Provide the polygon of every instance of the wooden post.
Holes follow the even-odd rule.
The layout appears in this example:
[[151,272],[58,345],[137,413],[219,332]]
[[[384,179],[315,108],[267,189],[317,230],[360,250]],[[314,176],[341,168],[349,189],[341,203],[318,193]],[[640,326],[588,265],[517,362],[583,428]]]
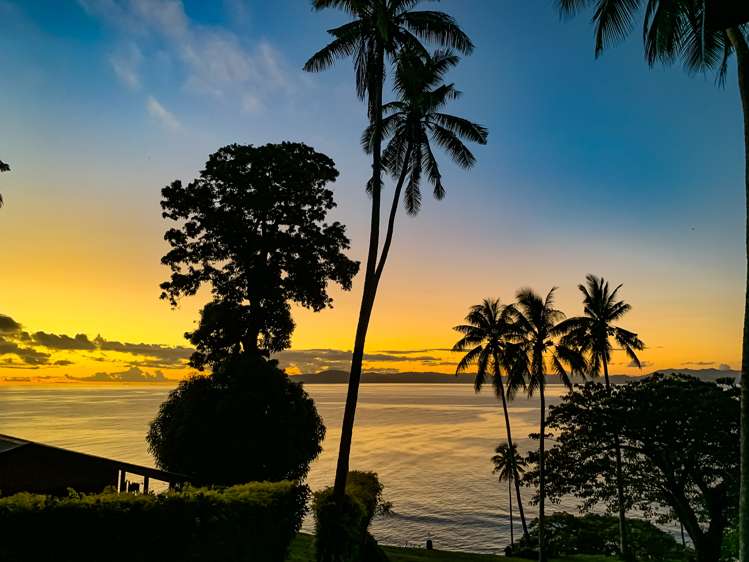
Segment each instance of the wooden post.
[[143,487],[143,492],[144,494],[148,494],[149,490],[149,476],[144,476]]
[[124,469],[120,469],[120,480],[119,485],[118,492],[125,492],[127,491],[126,486],[126,472]]

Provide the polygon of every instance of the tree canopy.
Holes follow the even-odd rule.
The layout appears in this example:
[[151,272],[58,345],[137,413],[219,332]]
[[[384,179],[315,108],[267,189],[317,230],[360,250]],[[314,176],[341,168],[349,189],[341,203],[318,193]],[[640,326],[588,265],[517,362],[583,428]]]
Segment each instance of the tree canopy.
[[343,253],[350,247],[344,226],[339,222],[326,222],[328,212],[336,206],[332,191],[325,186],[337,178],[338,172],[330,158],[301,143],[284,143],[259,146],[233,144],[222,148],[210,157],[199,177],[186,185],[178,180],[162,189],[162,216],[178,224],[166,231],[165,238],[171,248],[161,261],[171,269],[171,279],[161,284],[162,296],[175,307],[180,297],[193,295],[204,285],[209,285],[214,300],[202,311],[199,329],[185,335],[198,349],[191,362],[196,369],[234,352],[274,353],[288,347],[294,326],[289,303],[295,303],[316,311],[333,305],[327,286],[332,281],[348,291],[359,266]]
[[151,423],[147,439],[149,447],[159,467],[190,476],[195,485],[230,485],[252,481],[301,479],[306,476],[310,463],[320,454],[325,428],[312,400],[299,383],[292,382],[273,360],[244,355],[222,362],[210,376],[198,375],[182,381],[161,406],[157,416]]
[[[641,381],[615,386],[608,390],[602,385],[589,383],[568,394],[560,405],[551,408],[547,426],[556,436],[556,442],[546,455],[547,496],[554,501],[568,495],[577,496],[581,501],[581,509],[587,510],[602,502],[614,511],[617,500],[617,491],[613,481],[605,476],[614,471],[615,455],[614,435],[617,428],[621,445],[627,508],[635,508],[662,521],[680,520],[693,541],[699,560],[718,560],[723,531],[736,517],[738,504],[739,472],[739,390],[734,386],[717,384],[682,375],[655,375]],[[526,471],[525,482],[535,483],[539,477],[536,469]]]

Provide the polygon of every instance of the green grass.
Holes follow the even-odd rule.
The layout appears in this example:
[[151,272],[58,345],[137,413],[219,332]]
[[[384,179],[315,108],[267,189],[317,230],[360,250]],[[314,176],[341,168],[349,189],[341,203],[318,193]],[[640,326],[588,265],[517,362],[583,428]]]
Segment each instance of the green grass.
[[[417,549],[390,547],[382,547],[391,562],[425,562],[430,561],[453,562],[527,562],[526,560],[488,555],[441,551],[428,551],[424,549]],[[299,534],[292,544],[290,556],[286,562],[314,562],[314,552],[313,537],[306,534]],[[616,559],[603,556],[576,556],[550,561],[554,562],[611,562]]]

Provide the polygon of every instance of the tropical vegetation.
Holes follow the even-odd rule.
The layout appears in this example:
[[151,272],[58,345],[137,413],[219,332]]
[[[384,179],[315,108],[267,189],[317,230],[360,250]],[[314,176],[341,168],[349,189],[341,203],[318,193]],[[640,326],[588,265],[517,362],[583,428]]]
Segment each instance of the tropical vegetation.
[[[510,530],[510,548],[514,547],[514,536],[512,488],[513,484],[518,485],[518,480],[525,471],[526,463],[525,459],[519,454],[516,443],[511,446],[507,443],[502,443],[495,448],[495,454],[490,458],[493,465],[492,472],[496,475],[500,483],[507,481],[508,485],[509,518]],[[521,506],[520,496],[518,493],[518,505]]]
[[[488,378],[502,404],[508,451],[517,451],[512,439],[511,423],[508,408],[508,400],[512,398],[519,385],[524,385],[524,379],[516,377],[513,379],[508,376],[514,373],[513,368],[516,354],[519,350],[517,340],[519,335],[514,308],[505,306],[497,299],[485,298],[481,304],[472,307],[465,319],[465,323],[453,328],[464,336],[453,347],[453,351],[465,353],[456,367],[456,374],[475,367],[476,373],[474,385],[477,392],[481,390]],[[525,517],[520,489],[520,467],[511,465],[512,477],[508,479],[514,484],[519,514],[524,536],[529,535]],[[503,378],[503,370],[508,377],[507,386]],[[510,461],[515,459],[515,455],[506,457]]]
[[[661,523],[677,521],[682,524],[692,542],[698,562],[719,560],[724,532],[737,522],[739,486],[739,447],[740,389],[726,381],[714,383],[683,375],[657,375],[608,388],[600,384],[589,383],[566,395],[560,404],[551,408],[547,427],[555,433],[555,444],[547,453],[545,490],[552,502],[572,495],[580,500],[580,508],[586,512],[604,504],[612,512],[618,512],[619,500],[617,487],[609,476],[615,471],[616,459],[613,435],[617,432],[620,437],[625,506]],[[532,486],[540,485],[540,466],[538,456],[531,454],[524,481]]]
[[277,562],[285,559],[291,543],[301,526],[310,492],[306,486],[290,482],[256,482],[218,490],[190,488],[183,491],[158,494],[126,494],[107,491],[101,494],[85,495],[72,494],[63,498],[24,493],[0,499],[0,522],[4,537],[0,545],[0,560],[11,562],[42,562],[52,560],[64,562],[97,562],[104,559],[116,562],[146,562],[220,560],[230,562]]
[[[737,81],[743,113],[745,172],[744,190],[747,202],[745,238],[747,270],[742,349],[741,372],[749,373],[749,23],[749,9],[746,2],[713,0],[614,0],[603,2],[596,0],[556,0],[562,16],[573,16],[588,8],[593,8],[593,17],[596,57],[600,56],[605,49],[627,37],[634,27],[635,18],[642,14],[643,22],[642,30],[646,62],[652,67],[658,63],[669,65],[679,62],[691,73],[716,72],[716,83],[723,85],[729,71],[729,64],[732,57],[736,59]],[[743,412],[741,438],[741,520],[739,533],[742,559],[749,559],[749,385],[742,385],[741,403]]]
[[268,355],[289,347],[294,324],[291,315],[290,302],[317,311],[332,305],[327,285],[335,283],[348,290],[359,265],[344,255],[350,244],[341,222],[326,222],[328,212],[336,206],[332,191],[327,187],[339,174],[330,158],[301,143],[284,142],[257,147],[233,144],[222,148],[210,156],[199,177],[186,185],[178,180],[162,189],[162,217],[176,223],[164,233],[170,249],[161,262],[171,269],[170,279],[161,284],[162,296],[175,307],[181,297],[195,295],[203,285],[209,286],[213,300],[202,310],[199,328],[185,335],[196,348],[190,365],[201,370],[206,366],[216,366],[229,357],[243,353]]
[[[370,232],[359,317],[355,335],[334,487],[336,500],[342,502],[345,495],[353,430],[366,337],[379,283],[386,260],[389,243],[380,250],[380,234],[382,177],[388,164],[410,165],[404,158],[384,162],[382,146],[385,134],[383,107],[383,90],[390,63],[396,63],[403,55],[420,57],[427,62],[430,55],[422,40],[468,54],[473,50],[473,44],[451,16],[439,11],[413,10],[419,0],[313,0],[314,9],[338,8],[354,19],[328,32],[333,40],[312,56],[303,67],[310,72],[322,71],[332,66],[336,60],[351,57],[354,63],[356,92],[360,99],[366,99],[368,120],[371,133],[366,143],[372,157],[372,174],[366,186],[371,198]],[[456,131],[450,131],[450,120],[437,124],[442,127],[444,139],[456,139]],[[415,162],[429,170],[436,160],[431,156],[422,154]],[[442,193],[441,180],[433,169],[427,173],[433,182],[438,196]],[[399,202],[396,198],[390,213],[389,227],[392,232],[396,207]],[[414,182],[422,173],[413,169],[411,176]],[[422,81],[422,88],[431,85],[431,81]],[[433,105],[432,110],[440,108]]]
[[245,354],[227,360],[218,365],[210,376],[197,375],[181,381],[162,404],[155,419],[151,422],[147,438],[149,450],[160,468],[188,476],[195,485],[233,485],[251,481],[302,480],[308,472],[310,463],[321,453],[325,427],[312,400],[299,383],[293,381],[277,366],[276,361]]
[[[623,350],[633,366],[642,367],[636,351],[644,349],[644,343],[632,332],[615,325],[631,308],[629,304],[617,299],[621,284],[611,290],[607,281],[589,273],[586,277],[586,284],[580,284],[578,287],[583,296],[584,315],[568,319],[562,323],[565,331],[570,331],[564,338],[565,344],[580,350],[587,358],[587,372],[592,377],[599,377],[603,371],[606,389],[610,390],[609,366],[613,349],[612,340]],[[626,513],[622,472],[621,452],[618,433],[615,427],[613,436],[616,461],[616,478],[619,524],[619,553],[625,558],[629,558],[627,538]]]

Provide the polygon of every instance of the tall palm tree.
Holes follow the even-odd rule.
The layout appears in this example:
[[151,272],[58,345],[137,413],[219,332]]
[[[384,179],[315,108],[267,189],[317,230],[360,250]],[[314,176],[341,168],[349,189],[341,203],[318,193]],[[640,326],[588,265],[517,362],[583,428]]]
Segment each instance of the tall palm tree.
[[[747,269],[741,367],[742,374],[749,374],[749,23],[749,11],[744,1],[734,0],[556,0],[563,16],[571,16],[590,7],[594,7],[595,56],[600,56],[606,48],[623,39],[631,32],[635,18],[642,12],[643,18],[643,36],[646,59],[650,67],[659,62],[670,64],[681,61],[689,72],[703,72],[716,69],[718,83],[723,85],[731,56],[735,54],[744,128],[745,184],[746,214],[745,237]],[[741,385],[741,478],[739,539],[741,560],[749,560],[749,385]]]
[[[624,351],[635,366],[640,367],[640,361],[636,352],[644,349],[644,343],[638,338],[637,334],[614,325],[618,321],[631,309],[630,305],[618,299],[618,293],[622,285],[618,285],[612,290],[605,279],[588,273],[585,286],[581,283],[578,287],[583,295],[584,316],[571,318],[563,322],[561,326],[563,330],[568,332],[564,339],[565,344],[578,349],[588,357],[588,373],[594,377],[600,376],[603,369],[606,388],[610,391],[610,384],[608,366],[613,348],[611,339]],[[614,443],[616,466],[616,481],[619,518],[620,552],[625,559],[630,556],[628,545],[621,453],[619,434],[614,434]]]
[[357,95],[367,101],[369,123],[374,129],[372,156],[372,175],[366,187],[371,195],[371,212],[370,235],[362,297],[354,344],[334,488],[335,497],[340,502],[344,498],[352,436],[366,336],[378,286],[377,272],[384,264],[378,265],[380,222],[382,166],[382,102],[387,60],[393,61],[401,49],[405,48],[428,53],[420,41],[425,40],[466,53],[472,52],[473,44],[451,16],[441,12],[412,10],[419,0],[313,0],[313,7],[317,10],[336,7],[352,17],[352,21],[328,31],[334,40],[310,58],[304,66],[305,71],[317,72],[330,68],[337,59],[353,57]]
[[[9,165],[8,165],[2,161],[0,161],[0,172],[5,172],[10,171],[10,169]],[[4,203],[4,201],[1,193],[0,196],[0,207],[2,207]]]
[[[476,365],[475,390],[479,392],[489,377],[496,394],[501,401],[503,410],[507,440],[510,448],[514,447],[512,437],[511,426],[508,409],[508,401],[514,394],[518,387],[525,383],[522,379],[508,379],[506,390],[502,375],[502,369],[508,374],[512,371],[512,364],[516,351],[516,345],[513,341],[518,335],[514,320],[515,314],[513,308],[503,306],[498,299],[486,298],[481,304],[472,306],[464,323],[453,328],[464,336],[453,347],[453,351],[466,353],[457,365],[456,374],[463,372]],[[524,536],[529,537],[520,491],[519,475],[516,470],[513,480]]]
[[496,474],[500,483],[506,481],[508,482],[509,515],[510,523],[511,546],[514,546],[514,533],[513,522],[512,499],[512,482],[517,482],[519,474],[524,473],[526,462],[519,454],[517,449],[517,445],[510,445],[506,442],[496,446],[495,453],[491,458],[493,465],[493,473]]
[[[457,98],[462,94],[453,85],[442,82],[445,73],[459,62],[459,58],[448,50],[438,50],[431,57],[410,49],[403,49],[398,56],[393,86],[400,99],[383,105],[382,138],[390,138],[383,155],[383,165],[397,181],[390,210],[384,243],[376,272],[378,283],[391,245],[396,214],[404,184],[408,180],[405,191],[404,202],[408,214],[416,216],[421,206],[421,178],[425,173],[433,188],[434,197],[441,201],[445,192],[439,165],[432,147],[432,143],[442,148],[457,165],[464,169],[470,169],[477,160],[462,140],[486,145],[488,133],[487,129],[466,119],[442,112],[448,102]],[[367,153],[373,153],[375,132],[374,126],[368,126],[362,136],[362,145]]]
[[522,353],[513,360],[513,377],[522,376],[526,379],[529,397],[538,390],[540,401],[539,448],[539,490],[538,517],[539,561],[546,562],[544,526],[545,522],[545,437],[546,411],[545,390],[547,373],[558,376],[561,383],[568,388],[572,387],[570,376],[576,374],[583,376],[586,367],[584,358],[581,353],[565,344],[563,338],[567,333],[561,323],[565,318],[564,314],[554,307],[554,288],[543,298],[528,287],[517,292],[516,323],[521,335],[520,342]]

